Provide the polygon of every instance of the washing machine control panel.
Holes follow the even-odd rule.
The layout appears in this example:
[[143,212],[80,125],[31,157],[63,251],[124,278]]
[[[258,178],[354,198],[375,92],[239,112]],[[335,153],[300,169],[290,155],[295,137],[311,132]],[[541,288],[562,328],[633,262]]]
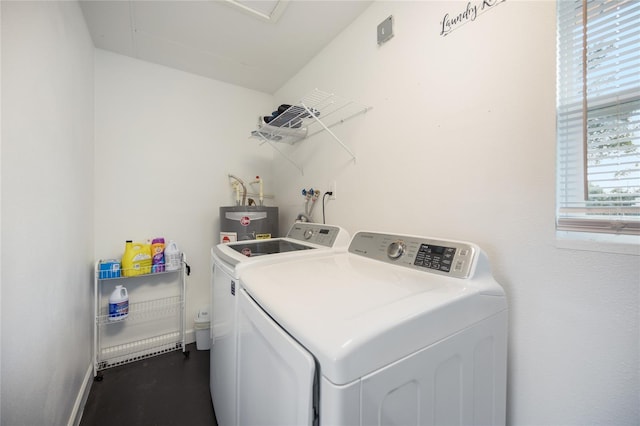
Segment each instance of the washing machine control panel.
[[400,257],[405,253],[406,249],[406,245],[403,240],[396,240],[387,246],[387,253],[388,257],[392,259],[396,259]]
[[359,232],[353,238],[349,248],[349,252],[388,263],[396,264],[416,270],[459,278],[470,278],[473,270],[474,261],[479,249],[471,243],[456,241],[451,241],[404,235],[383,234],[370,232]]
[[300,222],[293,225],[289,231],[286,237],[293,239],[306,242],[309,242],[328,247],[333,247],[341,230],[339,227],[329,225],[309,223]]

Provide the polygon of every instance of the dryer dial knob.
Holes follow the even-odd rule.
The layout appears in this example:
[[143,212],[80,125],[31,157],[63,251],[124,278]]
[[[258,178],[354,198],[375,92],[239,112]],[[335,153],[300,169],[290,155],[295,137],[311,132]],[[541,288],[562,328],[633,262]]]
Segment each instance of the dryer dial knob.
[[397,259],[403,255],[405,253],[406,249],[406,245],[403,241],[399,240],[397,240],[393,242],[387,247],[387,254],[389,258],[393,259]]
[[306,240],[310,239],[313,235],[313,231],[312,229],[309,229],[305,230],[303,235]]

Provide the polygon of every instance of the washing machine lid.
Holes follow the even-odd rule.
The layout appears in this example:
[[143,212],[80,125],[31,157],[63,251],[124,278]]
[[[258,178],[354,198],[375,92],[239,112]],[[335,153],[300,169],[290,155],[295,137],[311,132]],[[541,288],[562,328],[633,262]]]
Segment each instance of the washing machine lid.
[[249,295],[284,329],[318,360],[322,375],[335,384],[346,384],[453,334],[470,325],[506,309],[506,302],[502,289],[488,273],[464,279],[448,277],[378,261],[352,253],[344,252],[297,259],[276,264],[259,266],[246,272],[240,280]]
[[315,249],[315,247],[294,242],[294,241],[282,238],[275,238],[277,239],[254,240],[247,242],[230,243],[227,246],[241,254],[247,257],[251,257],[283,253],[287,252],[303,250]]
[[298,253],[321,250],[346,250],[349,243],[349,236],[346,230],[338,226],[312,223],[295,223],[284,238],[278,238],[251,240],[220,244],[212,248],[214,259],[241,270],[246,265],[278,258],[285,256],[292,256]]

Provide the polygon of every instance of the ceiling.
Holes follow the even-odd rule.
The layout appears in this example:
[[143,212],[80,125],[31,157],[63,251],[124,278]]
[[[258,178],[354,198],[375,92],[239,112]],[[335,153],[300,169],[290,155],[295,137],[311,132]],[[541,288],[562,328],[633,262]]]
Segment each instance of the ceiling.
[[196,1],[137,0],[133,1],[109,0],[82,0],[80,4],[95,46],[102,49],[267,93],[273,93],[293,76],[371,4],[372,0],[262,0],[254,1],[232,0]]

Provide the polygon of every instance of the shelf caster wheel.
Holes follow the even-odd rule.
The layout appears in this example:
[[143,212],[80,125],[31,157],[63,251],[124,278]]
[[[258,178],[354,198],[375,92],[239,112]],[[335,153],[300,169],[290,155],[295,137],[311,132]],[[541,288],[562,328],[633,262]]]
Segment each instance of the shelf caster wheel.
[[94,377],[94,381],[99,382],[101,382],[103,379],[103,375],[100,373],[99,373]]
[[183,353],[183,354],[185,358],[189,358],[190,354],[190,351],[186,351],[184,352]]

